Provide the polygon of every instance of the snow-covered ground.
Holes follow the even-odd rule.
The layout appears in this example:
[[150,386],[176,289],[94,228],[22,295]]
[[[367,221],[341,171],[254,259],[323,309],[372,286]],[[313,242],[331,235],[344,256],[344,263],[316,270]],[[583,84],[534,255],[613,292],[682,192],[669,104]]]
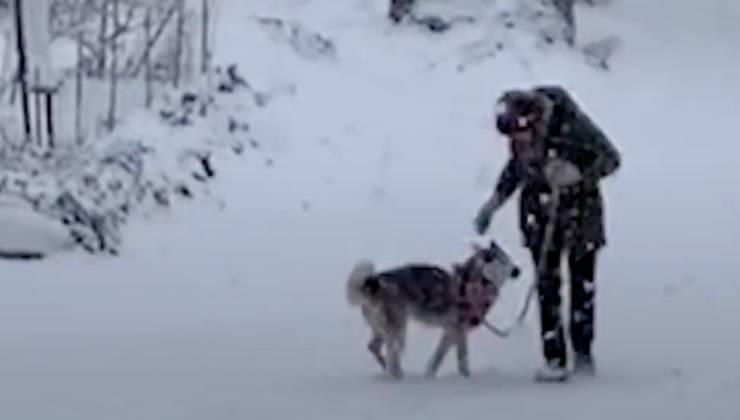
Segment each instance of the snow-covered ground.
[[[565,50],[535,51],[526,36],[507,34],[506,42],[517,47],[459,70],[476,39],[503,34],[472,25],[437,37],[412,29],[388,29],[379,0],[271,0],[248,2],[229,0],[220,9],[217,60],[237,63],[251,83],[267,92],[295,85],[295,94],[281,95],[249,120],[264,148],[222,168],[214,198],[135,222],[127,231],[122,256],[114,259],[63,253],[38,263],[2,262],[0,272],[0,419],[66,420],[95,419],[446,419],[451,417],[538,419],[740,419],[740,365],[736,307],[740,294],[732,261],[740,246],[740,195],[734,190],[739,166],[735,102],[740,93],[739,7],[734,0],[692,1],[616,0],[606,8],[578,9],[585,40],[619,34],[623,41],[610,73],[597,72]],[[405,361],[409,376],[401,385],[385,380],[364,348],[368,333],[359,315],[345,304],[344,281],[353,262],[366,256],[385,266],[414,260],[450,262],[465,255],[472,233],[471,217],[489,190],[505,157],[505,147],[491,129],[491,105],[502,89],[542,82],[563,82],[610,135],[623,153],[624,167],[605,184],[610,245],[600,258],[596,356],[600,371],[597,378],[556,386],[534,385],[531,373],[540,361],[535,316],[522,332],[505,341],[477,331],[471,346],[472,379],[460,379],[449,360],[437,381],[420,376],[436,333],[413,328]],[[336,41],[337,57],[329,61],[303,58],[254,23],[253,15],[292,18]],[[519,239],[513,201],[493,223],[492,232],[525,267],[530,265]],[[492,319],[505,324],[519,306],[526,282],[508,290]]]

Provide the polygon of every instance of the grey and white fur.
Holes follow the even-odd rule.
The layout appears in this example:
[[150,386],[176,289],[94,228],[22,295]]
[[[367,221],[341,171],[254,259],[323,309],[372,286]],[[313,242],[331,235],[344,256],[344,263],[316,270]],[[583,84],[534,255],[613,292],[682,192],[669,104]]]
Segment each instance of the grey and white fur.
[[405,344],[408,320],[412,319],[424,325],[443,329],[440,341],[427,366],[427,376],[434,377],[446,354],[453,345],[457,348],[457,367],[460,374],[466,377],[470,375],[467,338],[468,332],[480,324],[488,311],[496,301],[500,290],[507,281],[518,277],[520,270],[511,259],[494,241],[489,247],[482,247],[475,245],[473,254],[461,264],[455,264],[451,272],[435,265],[410,264],[378,272],[372,262],[364,260],[357,263],[349,275],[346,286],[347,298],[350,306],[360,306],[364,319],[372,332],[367,348],[380,366],[396,379],[402,379],[401,357]]

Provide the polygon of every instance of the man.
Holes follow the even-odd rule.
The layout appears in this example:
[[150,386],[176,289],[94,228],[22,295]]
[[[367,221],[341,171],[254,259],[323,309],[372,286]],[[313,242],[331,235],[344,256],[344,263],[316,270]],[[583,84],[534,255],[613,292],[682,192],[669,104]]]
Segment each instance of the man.
[[[544,86],[527,91],[517,90],[506,92],[499,101],[500,108],[496,120],[497,130],[509,138],[512,155],[502,171],[492,196],[481,208],[475,220],[476,230],[481,235],[487,230],[492,216],[517,189],[521,188],[520,205],[520,228],[538,271],[537,288],[540,306],[542,348],[546,365],[537,371],[536,379],[540,381],[562,381],[568,379],[566,344],[561,316],[561,257],[567,254],[571,286],[570,339],[575,356],[574,371],[593,374],[595,370],[591,349],[594,333],[594,286],[597,252],[606,244],[603,217],[603,202],[599,187],[600,180],[614,173],[620,165],[620,155],[603,132],[598,129],[562,87]],[[545,235],[551,222],[551,235]]]

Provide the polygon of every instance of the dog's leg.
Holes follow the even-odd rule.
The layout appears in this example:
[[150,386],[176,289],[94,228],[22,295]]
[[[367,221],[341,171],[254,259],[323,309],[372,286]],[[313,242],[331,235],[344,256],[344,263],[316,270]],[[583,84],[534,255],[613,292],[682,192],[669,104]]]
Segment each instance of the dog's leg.
[[392,336],[388,338],[386,347],[388,354],[388,371],[394,378],[399,380],[403,378],[403,373],[400,360],[405,344],[405,325],[401,325],[390,335]]
[[464,377],[470,377],[470,372],[468,354],[467,335],[465,330],[461,328],[457,330],[455,336],[457,348],[457,352],[458,368],[459,373]]
[[364,318],[371,329],[372,333],[372,337],[368,343],[367,348],[374,358],[379,363],[383,370],[386,370],[386,361],[382,353],[382,346],[388,342],[384,338],[384,334],[386,322],[383,312],[375,307],[363,307],[362,311]]
[[393,338],[388,344],[388,372],[396,379],[401,379],[403,376],[400,360],[400,356],[401,350],[399,340]]
[[451,333],[449,331],[445,331],[440,339],[439,343],[434,353],[427,366],[426,373],[427,377],[433,377],[435,376],[454,340]]
[[371,339],[368,344],[368,349],[382,368],[384,371],[386,368],[386,362],[381,350],[384,343],[384,341],[381,335],[374,333]]

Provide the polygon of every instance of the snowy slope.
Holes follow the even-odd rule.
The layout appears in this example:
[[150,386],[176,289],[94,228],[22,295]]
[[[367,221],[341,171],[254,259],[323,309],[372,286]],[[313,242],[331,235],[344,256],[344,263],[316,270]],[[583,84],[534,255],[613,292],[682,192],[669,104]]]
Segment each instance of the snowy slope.
[[[737,419],[740,415],[740,369],[735,304],[740,298],[731,260],[740,244],[739,197],[733,190],[740,148],[733,139],[740,70],[736,28],[740,7],[730,0],[706,2],[675,0],[670,11],[659,1],[620,0],[603,9],[580,10],[586,40],[618,33],[624,40],[610,73],[595,72],[574,54],[560,50],[538,51],[526,35],[511,33],[506,41],[517,48],[458,70],[477,40],[502,34],[479,27],[460,28],[441,37],[385,26],[379,0],[292,0],[249,2],[230,0],[220,8],[218,61],[238,61],[245,76],[261,90],[278,91],[294,86],[251,119],[255,136],[265,143],[262,152],[228,164],[215,194],[225,203],[205,202],[140,221],[128,231],[122,257],[108,260],[80,255],[58,256],[36,264],[2,263],[0,294],[0,418],[17,419],[405,419],[487,418],[550,419]],[[365,351],[366,331],[358,313],[347,308],[342,286],[350,266],[362,256],[386,266],[414,260],[452,262],[465,254],[472,233],[471,217],[490,188],[505,157],[505,148],[491,129],[491,104],[502,89],[553,80],[567,85],[622,149],[625,167],[605,184],[610,244],[600,266],[597,347],[600,374],[596,379],[551,387],[533,384],[530,375],[539,362],[536,322],[506,341],[478,332],[471,345],[473,379],[459,379],[450,362],[435,382],[420,377],[436,333],[413,328],[405,361],[410,378],[400,385],[385,380]],[[336,59],[310,61],[256,25],[252,16],[277,16],[296,20],[336,41]],[[529,260],[519,245],[513,201],[492,225],[496,237],[526,266]],[[492,318],[504,324],[519,305],[526,283],[508,290]]]

